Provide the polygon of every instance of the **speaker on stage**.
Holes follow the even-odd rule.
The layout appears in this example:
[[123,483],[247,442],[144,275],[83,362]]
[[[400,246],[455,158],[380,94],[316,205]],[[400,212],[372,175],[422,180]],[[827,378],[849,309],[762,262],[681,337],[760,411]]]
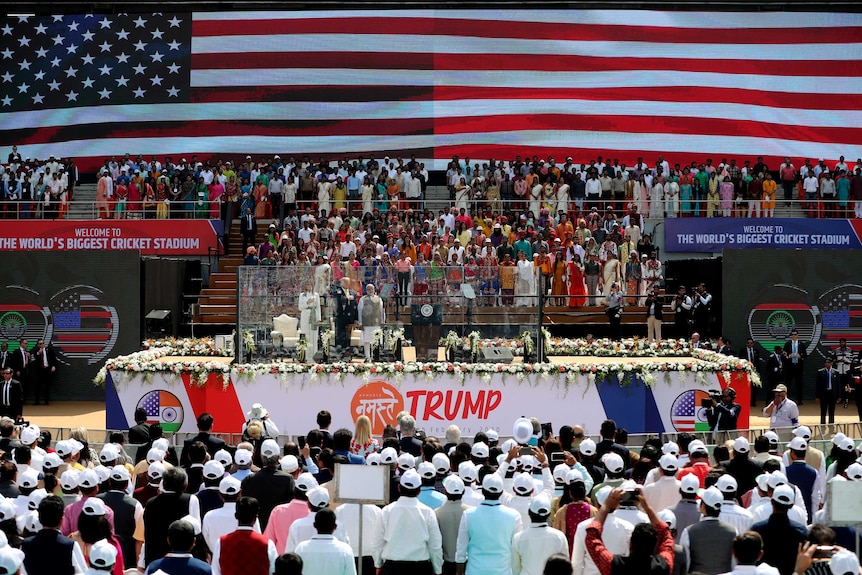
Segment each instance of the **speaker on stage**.
[[492,347],[488,348],[480,348],[480,361],[484,363],[512,363],[514,357],[510,349],[499,347]]

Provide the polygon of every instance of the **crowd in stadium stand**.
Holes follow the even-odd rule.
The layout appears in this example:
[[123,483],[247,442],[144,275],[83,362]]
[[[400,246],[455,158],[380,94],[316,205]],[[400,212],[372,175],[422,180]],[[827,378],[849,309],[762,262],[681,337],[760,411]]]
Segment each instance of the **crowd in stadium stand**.
[[[859,575],[859,563],[853,550],[860,534],[853,527],[831,524],[830,483],[862,481],[859,446],[840,432],[830,441],[815,441],[808,426],[787,429],[787,443],[771,430],[750,441],[732,430],[712,447],[686,432],[667,442],[654,438],[635,448],[628,445],[628,433],[607,419],[592,439],[580,425],[564,425],[555,436],[534,418],[515,421],[511,439],[502,440],[497,430],[478,432],[470,443],[453,424],[442,438],[426,436],[409,413],[401,412],[379,437],[372,436],[370,419],[363,415],[348,429],[321,410],[315,427],[297,444],[280,435],[263,404],[253,405],[239,444],[230,446],[212,433],[213,415],[203,413],[197,419],[199,433],[175,447],[164,438],[161,423],[148,424],[146,410],[139,409],[129,433],[114,432],[98,451],[89,445],[86,429],[75,429],[69,439],[52,442],[50,435],[31,425],[15,426],[10,418],[0,419],[0,568],[6,573],[73,573],[122,575],[125,569],[169,575],[203,574],[353,575],[361,563],[364,573],[399,574],[536,575],[703,574]],[[338,464],[384,466],[389,499],[377,505],[338,502]]]
[[[444,174],[453,205],[469,215],[526,216],[530,221],[566,212],[574,222],[586,217],[594,206],[602,213],[610,205],[619,215],[635,208],[642,217],[774,217],[775,204],[797,202],[809,217],[862,217],[862,158],[851,166],[842,158],[830,169],[822,159],[814,163],[808,158],[797,168],[788,157],[779,167],[766,166],[761,158],[738,165],[736,159],[672,165],[661,155],[651,166],[639,158],[632,167],[602,156],[578,165],[569,157],[563,163],[537,158],[475,162],[455,156]],[[360,217],[421,209],[431,174],[417,159],[360,157],[335,161],[273,157],[246,158],[241,163],[228,160],[198,161],[197,157],[162,159],[126,156],[107,159],[98,176],[97,210],[99,218],[236,218],[249,206],[257,217],[266,218],[311,206],[316,214],[346,208]],[[23,159],[14,147],[3,172],[0,190],[4,213],[15,212],[20,217],[62,217],[78,176],[72,161]]]

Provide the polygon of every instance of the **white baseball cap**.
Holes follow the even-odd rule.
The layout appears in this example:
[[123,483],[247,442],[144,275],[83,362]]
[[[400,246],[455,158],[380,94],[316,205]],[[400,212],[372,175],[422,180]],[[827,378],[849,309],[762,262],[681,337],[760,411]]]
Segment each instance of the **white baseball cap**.
[[63,490],[69,491],[73,491],[78,488],[78,480],[80,473],[78,470],[72,469],[68,469],[62,474],[60,478],[60,483]]
[[847,479],[850,479],[852,481],[862,481],[862,466],[859,462],[855,462],[848,466],[845,472]]
[[566,479],[567,474],[571,469],[569,466],[563,463],[559,463],[555,468],[553,472],[553,478],[555,482],[564,484]]
[[329,492],[324,488],[319,486],[310,490],[307,495],[308,500],[311,505],[318,508],[324,507],[328,505],[330,501]]
[[102,466],[98,466],[93,469],[97,475],[100,484],[106,482],[110,477],[111,471],[111,467]]
[[697,493],[700,488],[700,483],[698,477],[693,474],[686,474],[680,481],[680,490],[684,493]]
[[855,451],[855,444],[852,438],[846,437],[837,444],[839,449],[847,452],[851,452]]
[[719,509],[724,499],[723,494],[714,486],[703,491],[700,496],[702,502],[708,507],[715,509]]
[[621,456],[616,453],[609,453],[603,458],[603,463],[606,469],[610,473],[618,473],[624,471],[624,462]]
[[609,495],[614,489],[609,485],[605,485],[598,490],[595,494],[596,500],[599,506],[602,506],[607,499]]
[[693,440],[689,445],[689,454],[702,453],[708,455],[708,451],[705,445],[702,441],[698,440]]
[[676,517],[673,511],[669,509],[663,509],[657,513],[658,518],[666,523],[671,530],[676,529]]
[[585,478],[582,472],[577,469],[571,469],[566,473],[565,483],[568,485],[579,481],[581,482],[585,482]]
[[[221,449],[216,452],[213,457],[214,460],[222,464],[226,468],[230,467],[234,460],[234,459],[231,455],[227,450]],[[246,449],[242,451],[247,451]]]
[[166,438],[160,438],[152,442],[152,447],[160,450],[164,452],[168,452],[170,444]]
[[491,493],[502,493],[504,487],[502,478],[496,473],[489,473],[483,478],[482,485],[482,489]]
[[812,434],[811,429],[807,426],[802,426],[797,427],[793,431],[794,437],[799,437],[807,441],[811,438]]
[[57,453],[52,452],[46,454],[43,459],[43,468],[45,471],[58,469],[62,464],[62,460]]
[[726,493],[735,493],[738,489],[738,485],[737,481],[731,474],[726,474],[719,477],[715,485],[721,492]]
[[437,470],[431,462],[424,461],[417,466],[417,470],[421,478],[428,479],[435,478],[437,474]]
[[489,441],[491,441],[495,442],[499,440],[499,435],[497,431],[492,429],[490,429],[486,431],[486,437],[487,435]]
[[397,462],[398,458],[398,453],[394,448],[390,447],[385,447],[380,453],[380,462],[383,464],[393,464]]
[[5,573],[18,573],[19,570],[23,562],[24,553],[18,549],[13,548],[7,545],[6,547],[0,548],[0,568],[3,568]]
[[[38,485],[38,474],[34,469],[30,468],[18,475],[17,482],[17,486],[20,488],[36,488]],[[95,473],[90,470],[87,471],[91,471],[93,476],[95,477]],[[94,484],[98,485],[98,481]]]
[[91,566],[98,568],[104,568],[109,567],[115,564],[118,555],[116,547],[112,544],[108,543],[106,539],[102,539],[93,544],[89,550],[89,561]]
[[769,474],[768,484],[770,488],[775,489],[782,485],[786,485],[789,483],[787,478],[784,474],[779,471],[775,471]]
[[230,476],[226,476],[220,481],[219,486],[219,492],[224,495],[234,495],[240,492],[241,488],[241,482],[237,478]]
[[319,484],[315,477],[310,473],[306,472],[300,474],[297,478],[295,484],[298,489],[302,491],[307,492],[319,486]]
[[20,439],[22,444],[28,446],[32,444],[39,439],[40,429],[36,426],[31,425],[23,428],[20,433]]
[[807,444],[804,438],[800,436],[795,436],[791,441],[789,445],[790,449],[796,451],[803,451],[807,450]]
[[453,495],[463,494],[465,490],[465,485],[463,481],[459,476],[455,475],[451,475],[446,477],[443,481],[443,486],[446,492],[447,493]]
[[[157,461],[149,464],[147,471],[148,478],[152,481],[160,480],[164,473],[166,469],[162,462]],[[61,476],[64,478],[68,471]]]
[[748,440],[744,437],[737,437],[733,443],[733,451],[739,453],[748,453],[750,450],[750,444]]
[[367,455],[365,461],[366,465],[381,465],[381,457],[379,453],[372,453]]
[[421,478],[419,474],[416,470],[411,468],[407,470],[401,475],[399,482],[402,487],[409,489],[418,489],[421,485]]
[[579,445],[579,450],[581,454],[589,456],[596,454],[596,444],[594,440],[587,438],[582,441]]
[[470,483],[474,482],[478,480],[478,470],[472,462],[466,461],[460,463],[458,469],[458,474],[466,483]]
[[78,486],[85,489],[90,489],[94,488],[98,486],[100,482],[99,478],[96,472],[92,469],[85,469],[80,475],[78,479]]
[[88,516],[103,516],[107,514],[106,506],[102,500],[96,497],[90,497],[86,499],[82,508],[82,513]]
[[110,471],[110,479],[117,482],[130,481],[131,479],[131,475],[127,468],[123,465],[115,465]]
[[114,444],[108,443],[103,446],[100,452],[99,457],[100,461],[104,464],[104,463],[116,461],[120,455],[120,451]]
[[[245,466],[251,464],[253,455],[251,451],[246,449],[237,449],[234,455],[233,461],[239,466]],[[289,457],[294,457],[294,461],[295,459],[294,455]]]
[[837,445],[847,436],[841,432],[837,432],[833,437],[832,440],[831,440],[833,444]]
[[17,513],[17,508],[15,504],[14,499],[7,498],[0,501],[0,521],[4,521],[15,518]]
[[532,476],[526,473],[519,473],[514,477],[512,490],[517,494],[522,495],[528,495],[533,493],[535,487]]
[[542,516],[546,516],[550,514],[551,508],[551,502],[547,495],[541,494],[531,498],[529,509],[531,513]]
[[449,471],[451,466],[450,460],[445,454],[441,453],[436,453],[432,458],[432,463],[437,473],[445,473]]
[[679,468],[678,460],[677,457],[669,453],[668,453],[661,456],[659,460],[659,464],[662,469],[670,471],[677,471]]
[[400,470],[404,471],[415,468],[415,460],[414,456],[409,453],[405,452],[398,456],[397,461],[397,466]]
[[489,455],[489,449],[488,445],[483,442],[478,442],[473,445],[471,449],[471,456],[478,458],[487,458]]
[[678,444],[674,442],[668,442],[662,445],[662,454],[671,454],[675,456],[679,456],[680,450]]
[[[280,461],[280,466],[281,470],[291,474],[299,468],[299,462],[295,455],[285,455]],[[238,460],[238,464],[243,465],[247,465],[247,463],[241,463],[240,464]],[[236,456],[239,456],[239,449]],[[246,449],[241,451],[247,451]]]
[[38,508],[38,506],[41,502],[48,494],[44,488],[33,490],[28,497],[28,509],[35,512]]
[[764,473],[759,475],[755,478],[758,489],[765,492],[768,491],[769,487],[768,481],[769,481],[769,473]]
[[159,462],[163,461],[166,454],[166,452],[162,450],[153,447],[148,450],[147,454],[146,459],[148,463]]
[[855,575],[859,573],[860,567],[859,560],[854,552],[844,549],[840,549],[833,554],[829,562],[829,569],[833,575],[846,575],[850,574]]
[[216,461],[212,460],[206,462],[203,469],[203,474],[204,478],[209,479],[217,479],[223,477],[225,474],[225,470],[223,465]]
[[73,447],[71,443],[67,440],[62,440],[55,443],[55,450],[62,459],[73,453]]
[[790,485],[784,484],[776,487],[771,497],[772,501],[785,505],[793,505],[795,498],[795,491]]
[[271,439],[267,439],[262,443],[261,448],[261,455],[268,458],[277,456],[281,454],[281,449],[276,441]]
[[766,432],[765,431],[764,435],[768,440],[771,445],[777,445],[779,442],[779,438],[777,434],[773,431],[770,430]]

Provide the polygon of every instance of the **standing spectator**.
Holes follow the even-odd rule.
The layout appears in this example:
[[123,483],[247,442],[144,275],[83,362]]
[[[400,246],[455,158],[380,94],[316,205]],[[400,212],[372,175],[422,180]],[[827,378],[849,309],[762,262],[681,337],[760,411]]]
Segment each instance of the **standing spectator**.
[[0,416],[10,418],[10,428],[12,424],[23,412],[24,394],[21,382],[13,377],[13,370],[10,366],[3,370],[3,380],[0,384]]
[[197,427],[199,431],[197,435],[184,441],[181,459],[182,465],[188,465],[190,462],[187,451],[192,444],[199,441],[205,445],[210,457],[213,457],[217,451],[224,449],[226,445],[224,440],[211,435],[214,419],[210,413],[202,413],[197,419]]
[[807,513],[809,518],[813,518],[813,513],[820,509],[821,497],[821,491],[817,471],[806,463],[807,442],[802,437],[794,437],[789,444],[790,451],[789,456],[791,463],[786,468],[786,475],[790,483],[798,488],[801,492]]
[[773,389],[774,397],[773,401],[764,408],[763,414],[770,417],[770,427],[776,429],[794,427],[798,425],[799,421],[799,410],[797,404],[792,400],[787,397],[787,386],[783,384],[779,384]]
[[482,491],[485,499],[481,505],[464,511],[459,528],[456,555],[457,571],[458,575],[481,575],[493,573],[508,573],[512,571],[512,559],[511,552],[515,536],[522,528],[521,516],[517,511],[501,505],[500,500],[504,490],[502,477],[496,473],[489,473],[482,479]]
[[273,542],[255,530],[258,520],[259,505],[255,499],[250,497],[241,497],[237,502],[235,508],[236,530],[220,537],[212,550],[212,575],[233,575],[265,573],[273,573],[275,565],[275,561],[278,556]]
[[[223,502],[223,506],[212,510],[203,517],[202,526],[202,534],[209,550],[214,550],[220,538],[236,530],[238,523],[236,517],[237,502],[241,495],[241,481],[229,476],[223,478],[219,483],[219,492]],[[259,522],[255,522],[254,527],[255,531],[260,532]]]
[[789,519],[788,512],[792,507],[795,499],[794,489],[788,485],[781,485],[774,489],[771,498],[773,512],[768,519],[755,523],[752,527],[752,531],[757,532],[762,537],[764,545],[763,561],[777,568],[781,575],[791,575],[794,571],[796,556],[799,546],[807,539],[807,530],[805,526]]
[[32,360],[30,366],[31,375],[34,381],[34,405],[39,405],[41,397],[44,393],[45,406],[49,404],[49,397],[52,380],[57,368],[57,359],[53,347],[46,347],[44,339],[40,338],[37,342],[37,348],[35,352],[32,356]]
[[747,531],[739,534],[733,541],[733,556],[737,567],[727,575],[748,575],[754,573],[758,575],[779,575],[778,571],[773,567],[765,563],[759,563],[763,555],[763,541],[758,533],[751,531]]
[[547,495],[541,494],[531,499],[529,507],[529,516],[531,523],[530,527],[515,534],[512,545],[513,563],[513,573],[524,575],[539,574],[549,558],[558,554],[566,554],[568,550],[568,544],[565,535],[560,531],[549,526],[548,521],[550,516],[551,502]]
[[737,437],[733,443],[732,459],[720,463],[720,466],[725,470],[736,480],[739,493],[745,493],[756,487],[756,477],[762,473],[762,464],[761,462],[750,459],[750,443],[745,437]]
[[[432,510],[417,500],[421,485],[421,479],[416,471],[411,469],[401,475],[399,483],[400,498],[383,508],[381,520],[377,535],[383,544],[378,566],[380,575],[429,575],[442,573],[442,539],[436,516]],[[490,474],[499,480],[500,489],[498,493],[502,494],[502,481],[497,474]]]
[[668,453],[661,456],[659,460],[659,465],[661,472],[661,477],[656,481],[643,487],[643,495],[652,508],[662,510],[674,506],[681,500],[681,481],[676,478],[679,467],[678,461],[675,455]]
[[135,409],[134,416],[135,425],[129,429],[128,435],[129,443],[138,445],[147,443],[150,439],[150,433],[149,426],[147,423],[147,414],[145,409],[141,407]]
[[797,176],[797,170],[788,157],[785,158],[779,169],[779,175],[784,191],[784,196],[785,206],[790,206]]
[[737,480],[731,474],[725,474],[717,479],[715,486],[721,492],[724,498],[721,508],[721,512],[719,516],[719,520],[734,526],[738,534],[749,530],[753,522],[753,517],[752,513],[743,507],[737,504],[738,492],[739,492]]
[[618,506],[623,496],[623,491],[617,488],[611,492],[595,518],[587,529],[586,546],[601,575],[614,575],[669,574],[674,561],[674,544],[668,525],[660,519],[641,495],[640,504],[649,519],[650,523],[640,523],[632,530],[629,554],[613,554],[606,546],[602,538],[605,520]]
[[110,483],[110,491],[98,496],[113,512],[114,531],[122,549],[123,566],[127,569],[135,567],[143,540],[143,516],[144,510],[142,504],[127,493],[131,478],[127,468],[121,464],[111,468]]
[[277,552],[282,555],[287,544],[291,526],[298,520],[307,517],[310,513],[307,496],[309,491],[319,486],[317,480],[309,473],[302,473],[296,478],[294,489],[294,497],[289,502],[281,504],[275,507],[272,512],[264,533],[267,537],[275,543]]
[[38,508],[38,519],[42,529],[35,535],[24,540],[21,545],[21,549],[24,553],[23,567],[31,574],[70,575],[84,573],[87,567],[82,551],[78,543],[60,534],[60,527],[63,517],[63,500],[55,495],[49,495],[40,502]]
[[699,478],[700,488],[703,488],[707,474],[712,470],[710,463],[708,450],[700,440],[695,440],[690,443],[688,447],[691,466],[681,470],[678,476],[680,480],[689,475],[693,475]]
[[444,504],[435,511],[442,539],[442,552],[443,560],[442,575],[455,575],[456,569],[455,561],[458,532],[462,516],[467,507],[461,500],[465,490],[464,481],[458,475],[450,475],[444,479],[443,484],[447,500]]
[[835,408],[837,400],[841,393],[840,382],[840,377],[837,371],[833,367],[833,358],[830,356],[825,359],[824,368],[820,369],[817,374],[815,387],[816,391],[816,400],[820,405],[820,425],[826,424],[827,412],[829,419],[829,425],[834,424],[835,420]]
[[190,524],[178,520],[188,515],[200,521],[199,503],[196,496],[185,493],[187,478],[186,472],[179,468],[171,468],[164,472],[162,480],[162,492],[147,503],[143,518],[145,532],[144,555],[144,563],[150,566],[150,572],[157,570],[153,566],[153,562],[163,557],[169,551],[188,553],[191,549],[195,538],[194,529]]
[[255,498],[259,504],[259,518],[262,529],[266,529],[271,512],[276,505],[288,502],[293,498],[294,480],[291,475],[278,469],[281,449],[275,440],[267,439],[262,443],[260,451],[261,459],[261,470],[246,477],[242,483],[242,492],[246,496]]
[[336,539],[333,534],[336,526],[336,515],[331,509],[323,509],[315,514],[314,526],[317,531],[317,535],[299,544],[295,553],[302,558],[304,567],[303,575],[355,575],[356,569],[350,545]]
[[357,418],[355,431],[350,443],[350,453],[360,457],[364,460],[367,456],[380,450],[380,445],[377,439],[372,436],[371,431],[371,422],[369,416],[362,415]]
[[716,575],[730,571],[732,566],[732,549],[733,541],[737,534],[736,528],[732,525],[719,520],[724,497],[717,487],[710,487],[701,494],[700,509],[703,517],[701,521],[686,528],[680,538],[680,544],[685,551],[688,573],[699,572],[709,575]]
[[803,381],[804,363],[807,356],[806,346],[799,339],[798,330],[794,329],[791,332],[791,339],[785,343],[784,350],[788,359],[786,367],[787,372],[785,382],[788,386],[795,382],[797,401],[797,405],[803,405]]
[[163,572],[168,575],[211,575],[212,571],[209,565],[203,561],[192,556],[191,552],[195,545],[196,540],[195,529],[191,522],[182,519],[172,521],[167,530],[167,538],[170,551],[164,554],[161,558],[147,562],[148,564],[146,575],[152,575],[158,572]]

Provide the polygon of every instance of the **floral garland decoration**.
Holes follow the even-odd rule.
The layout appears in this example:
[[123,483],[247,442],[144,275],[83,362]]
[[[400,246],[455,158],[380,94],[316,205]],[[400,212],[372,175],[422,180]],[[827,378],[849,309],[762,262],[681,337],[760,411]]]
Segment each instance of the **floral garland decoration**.
[[382,329],[378,328],[373,331],[370,344],[373,351],[377,350],[383,346],[384,342],[384,333]]
[[535,349],[533,340],[532,335],[529,331],[524,331],[520,336],[518,340],[523,348],[523,354],[526,356],[530,356],[534,353]]
[[405,336],[405,332],[403,328],[398,328],[392,330],[390,334],[389,345],[389,349],[394,352],[396,350],[399,340],[402,346],[409,346],[411,342]]
[[215,339],[206,337],[207,338],[172,338],[150,339],[142,341],[142,349],[146,350],[154,348],[170,347],[174,351],[173,355],[182,356],[206,356],[229,357],[233,357],[233,351],[228,348],[217,348]]
[[330,329],[325,329],[320,335],[321,339],[322,349],[324,356],[328,358],[330,355],[330,348],[331,344],[334,339],[334,332]]
[[462,341],[460,336],[454,331],[450,330],[446,336],[442,341],[443,347],[445,347],[447,354],[453,353],[462,345]]
[[478,356],[479,351],[479,342],[481,339],[481,334],[477,331],[472,331],[467,337],[469,345],[469,350],[472,357]]
[[247,330],[242,333],[243,346],[246,353],[254,353],[256,350],[256,344],[255,339],[253,333],[249,330]]

